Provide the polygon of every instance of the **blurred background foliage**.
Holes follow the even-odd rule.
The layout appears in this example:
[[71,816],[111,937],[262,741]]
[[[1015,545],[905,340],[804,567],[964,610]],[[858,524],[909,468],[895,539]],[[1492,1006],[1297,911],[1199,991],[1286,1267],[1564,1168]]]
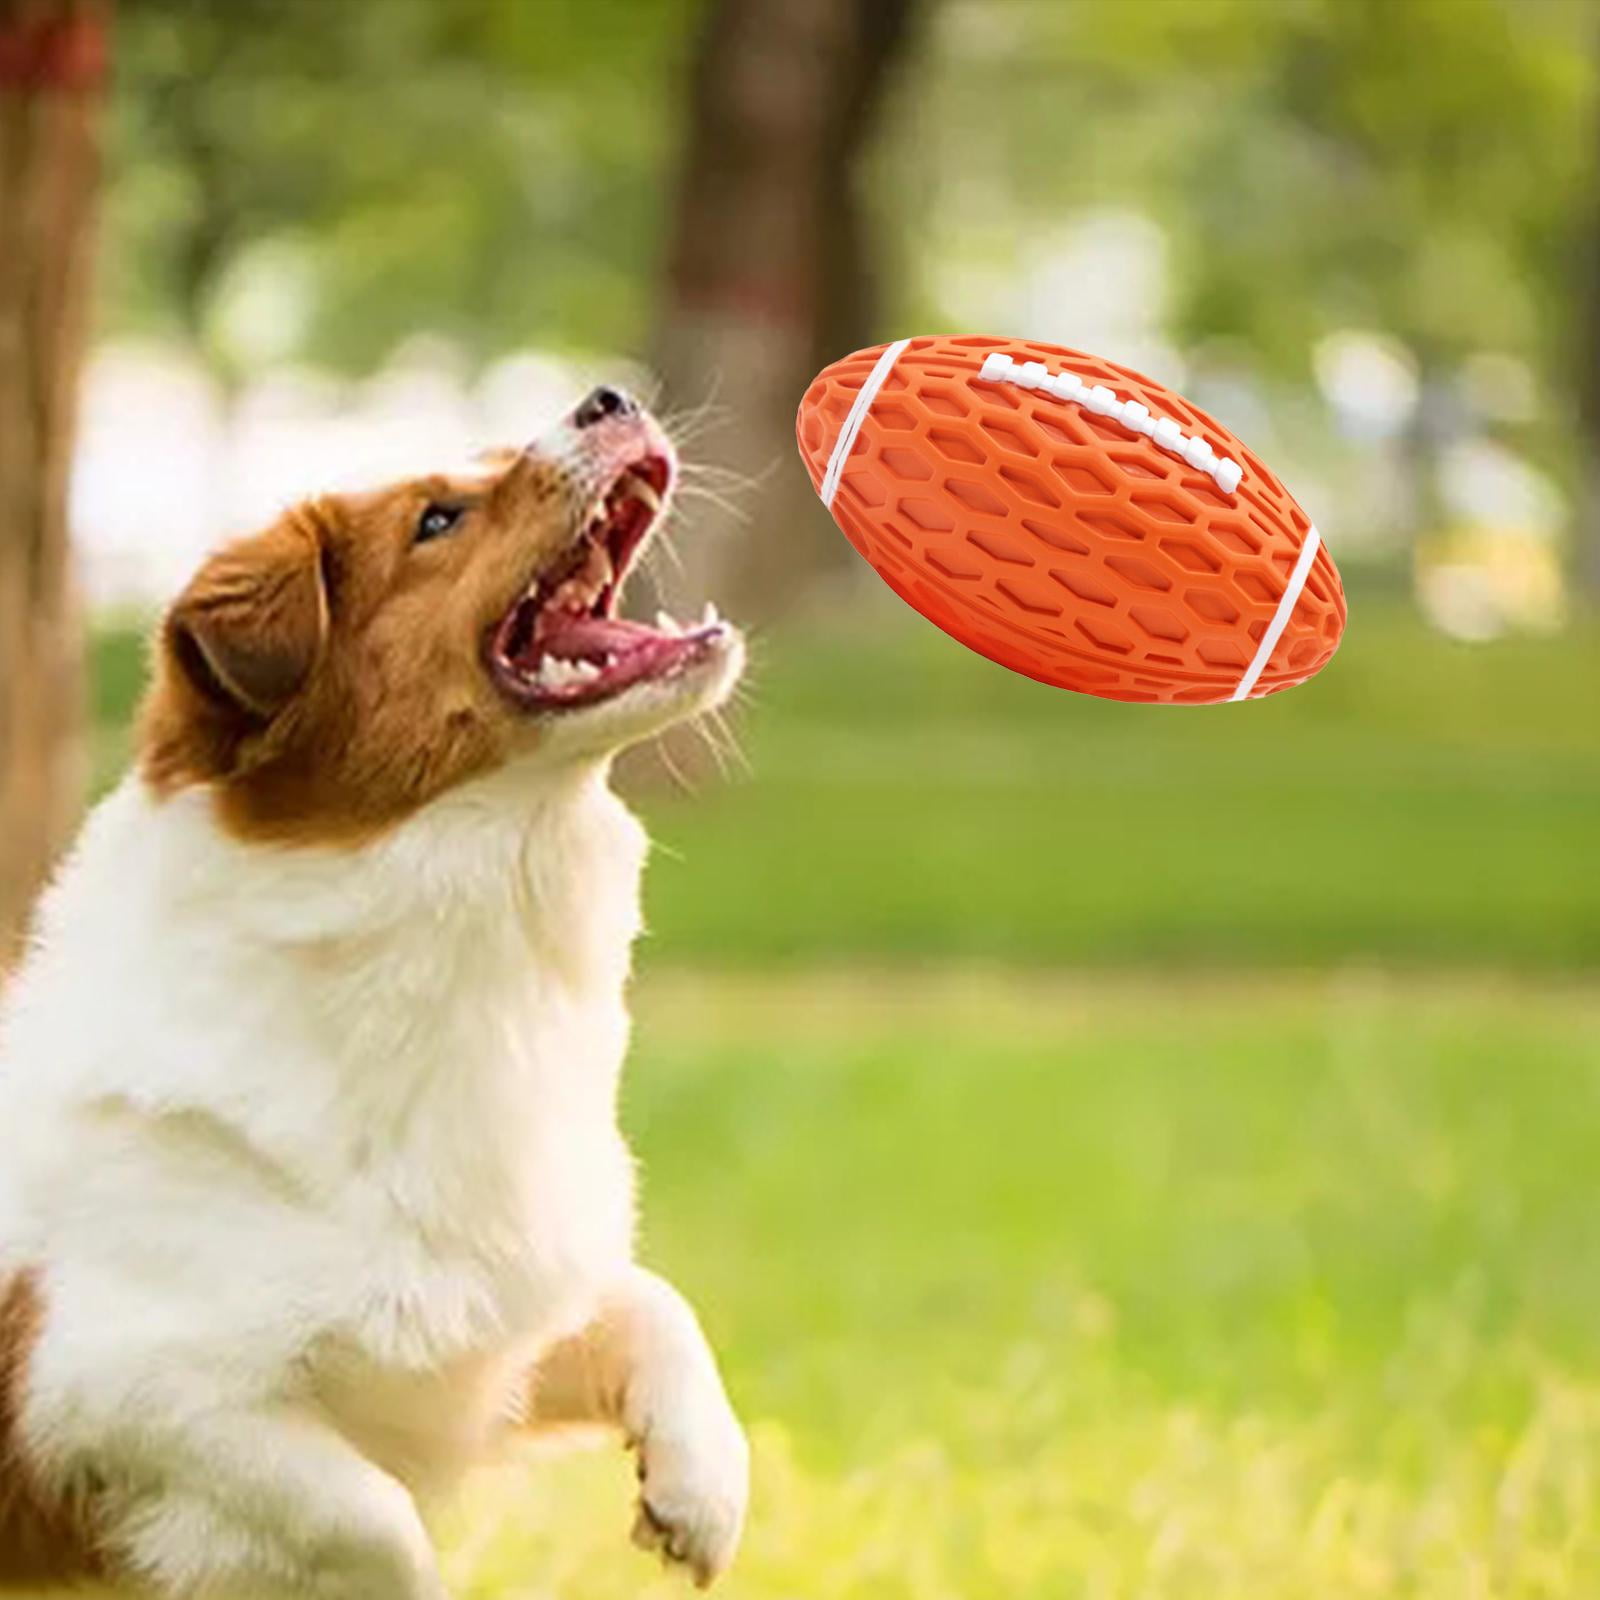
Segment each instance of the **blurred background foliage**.
[[[305,362],[351,374],[369,373],[419,330],[441,335],[476,363],[531,340],[555,349],[625,352],[645,346],[650,282],[668,202],[675,84],[692,31],[693,7],[673,0],[598,0],[582,6],[405,0],[348,4],[124,0],[119,26],[104,283],[104,329],[184,340],[220,375],[238,381],[270,361]],[[251,277],[284,295],[263,314],[275,347],[255,350],[229,319],[230,298],[249,291]]]
[[[1574,418],[1591,257],[1593,74],[1588,8],[1565,0],[1207,0],[1134,7],[1027,0],[949,0],[932,8],[879,142],[877,191],[898,231],[962,230],[969,258],[1003,272],[1025,231],[1097,204],[1140,209],[1172,233],[1174,338],[1248,340],[1251,356],[1306,382],[1316,339],[1352,325],[1393,335],[1442,378],[1472,354],[1512,355],[1543,375],[1552,419]],[[645,354],[674,173],[673,129],[699,17],[690,0],[597,0],[587,6],[422,0],[324,6],[301,0],[123,0],[103,326],[191,338],[224,369],[234,357],[210,322],[229,276],[267,247],[301,255],[308,314],[280,356],[367,372],[421,328],[447,334],[480,359],[532,339],[566,349]],[[918,250],[886,239],[896,260],[885,320],[948,313]]]
[[[899,45],[884,110],[865,138],[880,289],[876,329],[945,326],[983,312],[1015,326],[1038,307],[1018,297],[1016,278],[1069,251],[1074,219],[1135,215],[1159,229],[1160,276],[1139,337],[1171,377],[1225,373],[1267,407],[1288,394],[1323,398],[1312,427],[1393,430],[1403,490],[1356,539],[1394,556],[1450,514],[1439,480],[1449,446],[1486,437],[1551,476],[1565,503],[1557,537],[1583,525],[1586,389],[1596,341],[1594,27],[1578,0],[1201,0],[1136,6],[1039,0],[927,0]],[[597,0],[593,5],[416,0],[339,4],[125,0],[119,36],[102,328],[182,340],[225,383],[282,363],[368,374],[425,330],[480,367],[513,347],[650,359],[670,256],[684,94],[709,30],[688,0]],[[1028,331],[1064,337],[1127,332],[1059,303]],[[719,219],[731,259],[744,218]],[[1568,567],[1590,568],[1567,539]]]
[[[627,1117],[647,1170],[645,1245],[701,1302],[758,1434],[758,1507],[734,1595],[1575,1598],[1600,1591],[1600,1262],[1592,1180],[1600,1153],[1600,626],[1600,100],[1600,17],[1584,0],[118,0],[106,107],[100,243],[70,525],[91,614],[88,748],[96,786],[124,769],[149,615],[206,544],[347,470],[408,471],[460,446],[528,435],[597,375],[641,384],[677,422],[697,472],[653,585],[696,611],[707,593],[755,628],[751,685],[728,732],[630,776],[657,838]],[[1007,675],[917,621],[868,574],[816,505],[792,448],[792,409],[812,371],[855,345],[946,328],[1024,334],[1105,352],[1191,393],[1275,462],[1329,536],[1352,596],[1346,644],[1314,683],[1257,705],[1173,712],[1077,699]],[[638,1594],[645,1579],[623,1540],[626,1471],[608,1459],[520,1468],[472,1497],[454,1534],[453,1576],[468,1594]]]

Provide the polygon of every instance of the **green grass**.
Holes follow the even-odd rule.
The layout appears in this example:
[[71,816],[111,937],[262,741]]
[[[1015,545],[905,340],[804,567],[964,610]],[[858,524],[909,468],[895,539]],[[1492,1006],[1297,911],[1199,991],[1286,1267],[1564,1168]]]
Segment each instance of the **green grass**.
[[[1600,629],[1473,648],[1434,637],[1393,607],[1357,608],[1341,653],[1313,683],[1261,704],[1181,709],[1116,705],[1047,689],[982,661],[914,618],[885,592],[852,613],[849,627],[794,629],[757,642],[751,707],[740,720],[753,776],[725,783],[711,772],[692,795],[648,795],[644,807],[664,849],[651,878],[649,910],[660,954],[676,961],[772,965],[844,958],[1279,966],[1358,961],[1580,968],[1600,963],[1600,712]],[[125,760],[125,727],[143,669],[136,637],[111,632],[97,648],[95,753],[102,780]]]
[[[1600,1150],[1600,1001],[1573,988],[1378,979],[1058,982],[948,972],[940,977],[676,978],[644,987],[626,1114],[644,1159],[646,1248],[699,1302],[757,1440],[757,1501],[746,1554],[726,1592],[735,1597],[1062,1595],[1147,1600],[1335,1600],[1347,1596],[1514,1600],[1600,1594],[1600,1241],[1592,1185]],[[513,1470],[480,1486],[458,1524],[453,1570],[469,1595],[651,1595],[650,1568],[625,1547],[630,1474],[611,1452]]]
[[885,600],[876,637],[857,631],[779,635],[759,651],[745,733],[754,778],[649,807],[655,833],[673,853],[656,864],[649,906],[662,947],[675,958],[763,964],[861,956],[978,958],[1030,962],[1294,965],[1352,961],[1593,966],[1600,947],[1600,630],[1476,649],[1440,640],[1396,612],[1357,613],[1342,651],[1316,681],[1266,702],[1209,708],[1130,707],[1064,694],[1016,677],[975,657]]

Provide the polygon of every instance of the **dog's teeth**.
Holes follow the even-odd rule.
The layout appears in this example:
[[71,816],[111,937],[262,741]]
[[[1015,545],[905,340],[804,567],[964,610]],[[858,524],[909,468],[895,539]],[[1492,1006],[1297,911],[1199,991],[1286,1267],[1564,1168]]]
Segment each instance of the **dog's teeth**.
[[633,497],[646,505],[653,514],[658,514],[661,508],[661,498],[654,486],[641,476],[635,475],[629,479],[629,488]]
[[659,610],[656,614],[655,622],[658,631],[675,635],[681,633],[681,627],[674,618],[664,610]]
[[715,603],[709,600],[704,605],[701,618],[701,626],[708,626],[716,624],[720,619]]
[[582,679],[583,675],[577,663],[547,654],[541,661],[536,679],[541,686],[550,689],[560,689]]
[[574,677],[578,680],[587,681],[596,679],[600,676],[601,670],[595,663],[579,659],[571,664]]

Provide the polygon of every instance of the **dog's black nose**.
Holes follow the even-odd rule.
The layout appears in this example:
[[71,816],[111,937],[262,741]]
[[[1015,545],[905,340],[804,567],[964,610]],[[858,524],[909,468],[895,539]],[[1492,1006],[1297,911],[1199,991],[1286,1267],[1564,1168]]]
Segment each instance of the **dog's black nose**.
[[581,428],[591,426],[609,417],[627,417],[637,414],[639,407],[631,397],[619,389],[603,385],[594,389],[576,408],[574,418],[576,425]]

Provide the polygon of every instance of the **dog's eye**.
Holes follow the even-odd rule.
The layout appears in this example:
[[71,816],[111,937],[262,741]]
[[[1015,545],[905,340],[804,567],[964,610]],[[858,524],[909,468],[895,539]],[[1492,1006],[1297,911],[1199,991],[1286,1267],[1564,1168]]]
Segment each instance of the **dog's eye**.
[[420,544],[447,534],[455,528],[464,514],[464,508],[434,503],[428,505],[421,515],[415,531],[414,542]]

